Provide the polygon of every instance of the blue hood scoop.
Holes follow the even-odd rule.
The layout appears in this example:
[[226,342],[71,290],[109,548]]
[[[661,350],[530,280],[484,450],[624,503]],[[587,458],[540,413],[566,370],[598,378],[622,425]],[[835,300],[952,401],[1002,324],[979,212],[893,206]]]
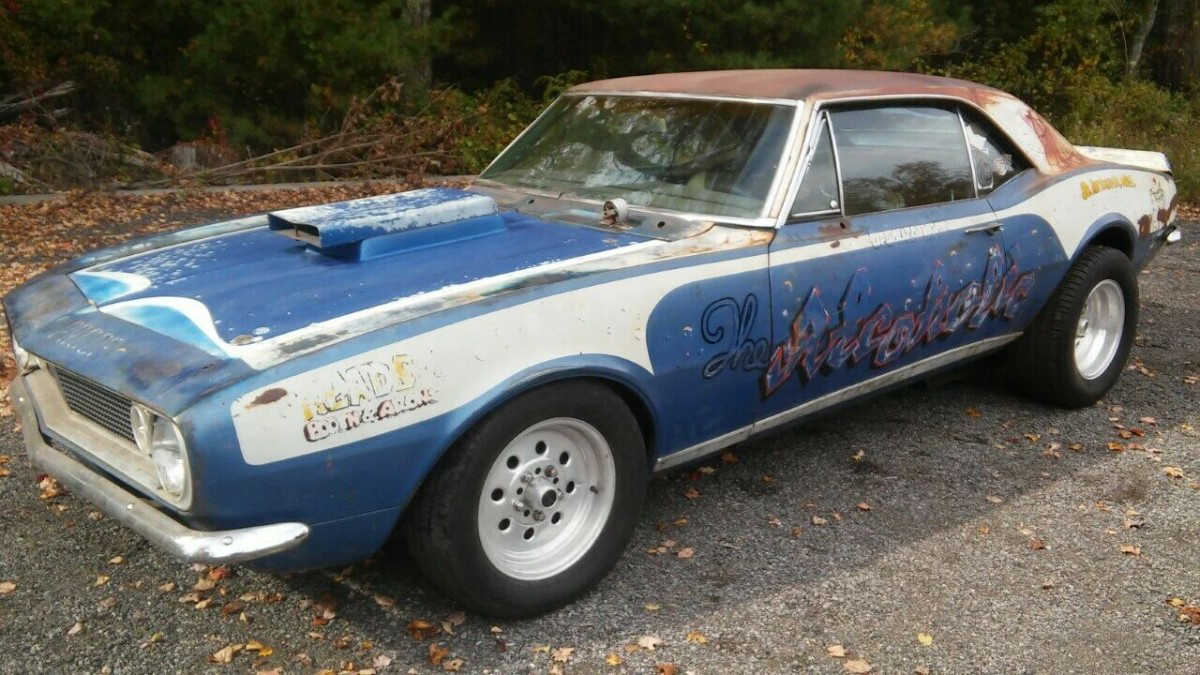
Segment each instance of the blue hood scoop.
[[451,188],[429,188],[400,193],[268,213],[268,227],[276,233],[304,243],[314,250],[331,257],[354,260],[368,260],[392,254],[498,233],[506,228],[492,197]]

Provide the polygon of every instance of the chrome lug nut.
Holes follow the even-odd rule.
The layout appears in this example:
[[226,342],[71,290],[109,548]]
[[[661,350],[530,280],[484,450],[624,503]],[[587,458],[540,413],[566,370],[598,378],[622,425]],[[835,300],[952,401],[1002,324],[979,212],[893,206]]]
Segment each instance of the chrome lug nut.
[[546,468],[544,473],[547,477],[552,478],[556,477],[558,473],[554,466],[551,466]]
[[534,520],[538,522],[545,520],[545,516],[544,512],[540,511],[534,511],[533,516]]
[[534,476],[530,473],[527,472],[522,475],[520,479],[522,483],[529,484],[533,482]]
[[513,506],[514,510],[519,512],[527,509],[528,507],[527,503],[521,499],[517,499],[513,501]]

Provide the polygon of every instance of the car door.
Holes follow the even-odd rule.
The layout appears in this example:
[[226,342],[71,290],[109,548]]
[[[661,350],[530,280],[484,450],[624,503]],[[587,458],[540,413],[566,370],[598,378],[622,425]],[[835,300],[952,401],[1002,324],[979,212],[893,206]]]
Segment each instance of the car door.
[[996,318],[1010,315],[1028,285],[1006,258],[1002,232],[986,199],[979,197],[960,113],[955,107],[932,104],[898,103],[830,109],[816,117],[806,169],[785,223],[769,248],[773,345],[760,383],[765,415],[757,427],[766,427],[921,374],[1008,340],[1012,328]]

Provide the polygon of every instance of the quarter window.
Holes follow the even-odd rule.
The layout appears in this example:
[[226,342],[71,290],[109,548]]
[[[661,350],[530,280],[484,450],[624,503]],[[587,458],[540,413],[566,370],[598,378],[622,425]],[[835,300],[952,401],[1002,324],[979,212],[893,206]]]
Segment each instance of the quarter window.
[[846,215],[852,215],[974,198],[976,193],[962,125],[957,111],[929,106],[905,106],[834,111],[830,116],[839,165],[841,170]]
[[975,169],[976,184],[980,195],[988,193],[1028,167],[1020,156],[1012,151],[1007,143],[973,115],[963,112],[963,122],[968,146]]

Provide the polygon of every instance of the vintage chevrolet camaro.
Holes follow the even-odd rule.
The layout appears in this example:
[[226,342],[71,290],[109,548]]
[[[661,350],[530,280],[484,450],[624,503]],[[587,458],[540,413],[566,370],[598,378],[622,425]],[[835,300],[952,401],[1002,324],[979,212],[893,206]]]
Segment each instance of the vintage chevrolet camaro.
[[1077,408],[1100,400],[1122,372],[1137,326],[1139,268],[1175,239],[1176,192],[1167,158],[1159,153],[1073,146],[1032,109],[1001,91],[958,80],[899,73],[763,70],[688,73],[624,78],[580,85],[564,93],[466,189],[437,188],[282,211],[183,230],[90,254],[28,282],[4,299],[20,373],[10,387],[32,463],[170,553],[187,561],[249,562],[273,571],[338,565],[369,556],[396,530],[429,580],[468,607],[490,615],[521,616],[561,606],[597,583],[622,553],[636,525],[648,478],[754,436],[988,354],[1001,352],[1017,387],[1052,404]]

